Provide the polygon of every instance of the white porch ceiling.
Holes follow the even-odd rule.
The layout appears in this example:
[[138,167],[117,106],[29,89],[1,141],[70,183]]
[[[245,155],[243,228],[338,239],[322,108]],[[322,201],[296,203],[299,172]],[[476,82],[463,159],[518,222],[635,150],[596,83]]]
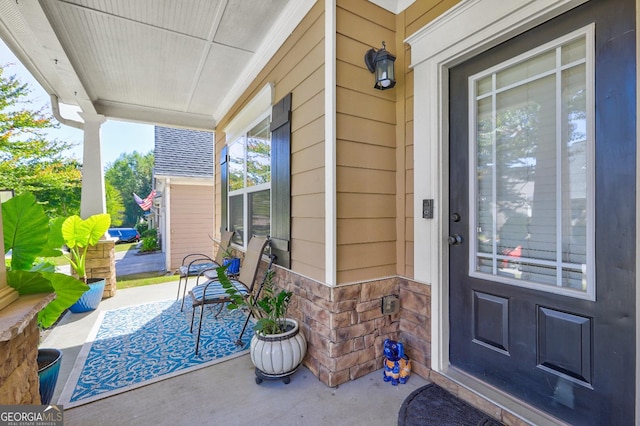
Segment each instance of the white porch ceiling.
[[48,92],[67,104],[78,105],[84,112],[102,114],[110,118],[173,126],[211,130],[219,120],[308,11],[316,0],[0,0],[0,37]]

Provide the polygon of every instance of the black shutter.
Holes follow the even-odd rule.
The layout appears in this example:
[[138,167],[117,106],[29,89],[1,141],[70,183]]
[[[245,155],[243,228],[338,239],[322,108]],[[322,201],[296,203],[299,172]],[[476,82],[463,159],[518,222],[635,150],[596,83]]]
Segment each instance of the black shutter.
[[271,207],[272,211],[271,224],[272,253],[277,256],[276,263],[286,268],[290,268],[291,259],[290,252],[291,217],[291,170],[290,166],[291,144],[291,104],[292,94],[290,93],[272,107],[271,129]]
[[221,233],[227,230],[228,226],[228,147],[224,146],[221,151],[220,161],[221,171],[221,222],[220,231]]

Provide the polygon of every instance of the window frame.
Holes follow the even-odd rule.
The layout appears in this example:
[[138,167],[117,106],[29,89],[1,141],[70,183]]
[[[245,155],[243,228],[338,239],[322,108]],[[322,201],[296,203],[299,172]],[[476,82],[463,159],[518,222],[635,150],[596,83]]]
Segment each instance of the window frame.
[[[271,107],[260,114],[243,129],[235,135],[232,135],[233,139],[228,139],[226,144],[228,152],[228,157],[227,162],[230,163],[231,154],[230,153],[232,145],[238,143],[242,138],[243,148],[243,188],[234,190],[229,189],[230,177],[226,181],[227,191],[227,208],[226,223],[227,229],[231,230],[231,204],[230,199],[235,196],[242,196],[243,204],[243,227],[245,230],[242,245],[233,242],[233,246],[246,250],[248,243],[247,235],[251,235],[252,225],[249,216],[251,209],[249,205],[249,194],[269,190],[270,203],[270,213],[269,228],[271,229],[271,219],[273,208],[272,204],[271,189],[272,182],[270,174],[269,182],[251,186],[247,186],[247,136],[250,131],[268,117],[269,121],[266,127],[269,129],[271,121]],[[268,131],[270,144],[272,139],[270,130]],[[271,148],[270,149],[270,167],[272,167]]]

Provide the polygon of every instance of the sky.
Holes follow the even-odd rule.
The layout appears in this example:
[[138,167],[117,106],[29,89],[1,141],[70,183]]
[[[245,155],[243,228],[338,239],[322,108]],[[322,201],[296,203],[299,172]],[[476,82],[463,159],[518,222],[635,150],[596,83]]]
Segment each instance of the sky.
[[[105,167],[112,163],[123,153],[130,153],[134,151],[145,154],[154,149],[154,126],[150,125],[113,120],[108,120],[101,126],[102,158]],[[31,92],[29,97],[33,104],[29,109],[38,109],[45,105],[50,114],[50,97],[4,43],[0,39],[0,63],[4,68],[5,76],[15,75],[21,83],[27,83]],[[51,129],[47,131],[49,137],[74,143],[77,145],[69,152],[69,156],[82,161],[82,151],[83,131],[68,126],[60,125],[58,129]],[[61,104],[61,115],[66,118],[74,118],[74,111]]]

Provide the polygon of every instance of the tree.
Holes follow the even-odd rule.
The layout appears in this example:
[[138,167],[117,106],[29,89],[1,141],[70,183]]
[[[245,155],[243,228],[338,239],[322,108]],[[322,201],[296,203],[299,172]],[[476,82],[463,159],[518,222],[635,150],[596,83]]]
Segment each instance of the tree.
[[125,207],[124,205],[123,198],[119,191],[111,184],[109,182],[105,182],[105,186],[106,208],[107,212],[111,217],[111,222],[113,226],[117,226],[121,225],[124,218]]
[[27,84],[23,84],[14,76],[5,77],[5,67],[0,66],[0,189],[14,189],[16,196],[31,191],[41,203],[49,217],[79,213],[81,180],[80,164],[75,160],[64,155],[74,144],[56,139],[48,140],[46,136],[46,129],[55,128],[59,125],[45,112],[44,108],[32,109],[28,98],[30,91]]
[[153,150],[146,154],[142,154],[135,151],[132,153],[122,153],[119,158],[107,166],[105,173],[105,182],[107,182],[117,189],[121,195],[124,206],[124,216],[122,225],[126,227],[133,227],[139,220],[140,216],[144,213],[134,200],[132,193],[135,193],[144,199],[152,190],[152,181],[154,158]]

